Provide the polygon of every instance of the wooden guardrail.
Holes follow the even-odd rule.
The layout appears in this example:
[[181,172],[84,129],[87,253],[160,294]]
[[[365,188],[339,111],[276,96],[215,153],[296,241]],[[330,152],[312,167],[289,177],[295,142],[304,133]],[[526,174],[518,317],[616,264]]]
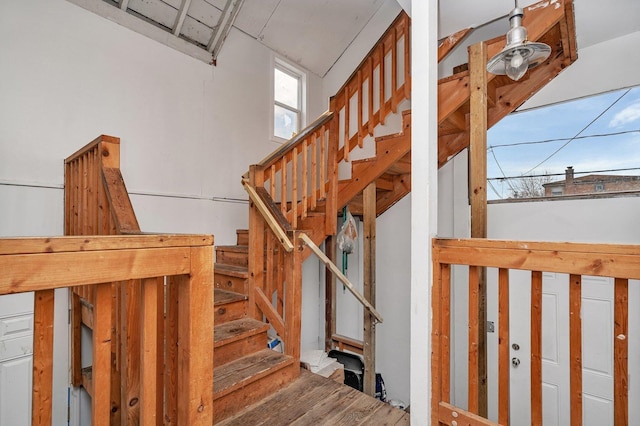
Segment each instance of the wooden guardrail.
[[[65,235],[119,235],[140,234],[140,229],[120,169],[120,138],[102,134],[65,160]],[[142,372],[139,364],[140,312],[137,308],[141,297],[141,282],[135,280],[115,283],[112,289],[114,301],[113,305],[114,332],[112,340],[113,370],[111,376],[112,424],[135,422],[139,419],[139,408],[140,389],[137,383]],[[81,331],[83,320],[85,325],[92,326],[91,317],[95,299],[96,285],[83,285],[73,287],[71,297],[72,325],[71,334],[71,376],[73,386],[87,385],[87,376],[81,367]]]
[[113,282],[137,280],[141,296],[133,308],[140,311],[138,350],[140,373],[135,384],[139,389],[139,424],[169,424],[211,425],[213,421],[213,236],[142,235],[138,236],[109,236],[0,239],[0,295],[35,291],[32,409],[32,425],[52,425],[54,289],[86,285],[93,285],[93,364],[89,391],[92,395],[92,425],[111,425],[112,409],[111,398],[112,374]]
[[[454,420],[461,424],[495,424],[478,416],[478,378],[477,374],[479,330],[477,319],[479,268],[498,268],[498,423],[506,426],[509,422],[509,386],[511,362],[509,354],[509,314],[510,270],[530,270],[531,294],[531,406],[532,424],[542,424],[542,288],[543,272],[569,274],[569,341],[570,413],[571,425],[583,425],[582,374],[582,288],[583,276],[609,277],[614,279],[614,323],[612,332],[613,368],[614,424],[628,424],[628,295],[629,279],[640,280],[640,247],[625,245],[502,241],[479,239],[455,240],[433,239],[433,257],[434,275],[432,293],[433,318],[432,335],[432,424],[450,424]],[[454,406],[450,403],[450,340],[452,324],[450,310],[452,288],[451,265],[467,265],[469,270],[469,318],[474,319],[469,322],[469,398],[467,411]]]

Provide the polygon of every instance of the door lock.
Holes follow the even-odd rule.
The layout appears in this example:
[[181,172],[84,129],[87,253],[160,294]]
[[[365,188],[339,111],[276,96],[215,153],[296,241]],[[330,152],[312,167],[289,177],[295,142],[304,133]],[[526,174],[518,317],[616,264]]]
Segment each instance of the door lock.
[[519,344],[515,343],[512,344],[512,349],[516,351],[520,349]]
[[512,358],[512,365],[515,369],[516,368],[520,365],[520,361],[517,357],[513,357],[515,358]]

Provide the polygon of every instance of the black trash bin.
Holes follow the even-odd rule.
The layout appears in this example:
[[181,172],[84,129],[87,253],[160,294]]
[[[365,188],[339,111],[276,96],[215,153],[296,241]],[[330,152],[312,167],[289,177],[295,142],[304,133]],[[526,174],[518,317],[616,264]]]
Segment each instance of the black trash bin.
[[335,359],[339,362],[344,365],[344,371],[345,375],[344,384],[363,392],[363,389],[364,362],[358,355],[344,352],[337,350],[331,350],[328,354],[328,356]]

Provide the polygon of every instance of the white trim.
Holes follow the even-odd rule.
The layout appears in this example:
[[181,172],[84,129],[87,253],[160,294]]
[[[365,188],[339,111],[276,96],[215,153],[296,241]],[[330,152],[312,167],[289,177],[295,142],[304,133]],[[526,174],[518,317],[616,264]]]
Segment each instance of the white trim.
[[272,53],[271,60],[270,69],[269,100],[270,98],[269,134],[269,140],[281,144],[287,142],[287,140],[274,135],[274,106],[277,104],[284,108],[294,111],[291,107],[275,101],[274,84],[274,74],[276,67],[300,79],[300,83],[301,89],[299,95],[299,105],[300,119],[298,132],[307,127],[308,95],[308,71],[307,71]]
[[142,20],[128,13],[101,0],[67,0],[67,1],[105,18],[138,33],[208,64],[212,64],[212,55],[205,50],[152,24]]

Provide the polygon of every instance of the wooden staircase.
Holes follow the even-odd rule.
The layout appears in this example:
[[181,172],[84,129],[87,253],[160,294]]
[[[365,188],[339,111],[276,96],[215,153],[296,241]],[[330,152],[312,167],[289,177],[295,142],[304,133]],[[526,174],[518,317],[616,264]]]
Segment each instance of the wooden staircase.
[[[331,110],[273,154],[251,168],[243,181],[252,191],[249,216],[249,231],[237,231],[236,245],[215,247],[213,360],[213,380],[214,422],[223,420],[290,383],[299,376],[302,262],[311,253],[298,238],[303,231],[317,246],[337,232],[337,213],[346,204],[353,214],[361,214],[363,210],[362,191],[372,183],[376,183],[376,215],[380,215],[411,191],[411,111],[399,111],[399,104],[410,97],[409,31],[410,22],[406,14],[401,13],[347,82],[331,100]],[[120,173],[116,137],[97,144],[91,152],[86,146],[68,160],[66,190],[71,190],[65,205],[65,230],[69,235],[118,234],[140,232]],[[577,58],[571,0],[560,0],[552,7],[541,6],[526,13],[524,18],[531,40],[543,41],[552,46],[552,57],[517,83],[502,77],[488,76],[488,126],[492,125],[515,109]],[[115,303],[114,318],[118,323],[113,337],[112,408],[111,424],[120,424],[136,418],[140,393],[134,385],[137,376],[129,371],[136,356],[134,343],[129,346],[130,337],[140,331],[139,318],[127,310],[124,315],[117,309],[128,309],[128,302],[124,299]],[[439,81],[439,166],[469,145],[470,80],[468,70]],[[375,138],[375,156],[361,160],[349,161],[350,152],[360,146],[391,113],[402,113],[402,127],[399,133]],[[80,323],[74,323],[73,384],[92,390],[90,370],[82,374],[79,357]],[[93,324],[88,301],[93,299],[90,290],[78,287],[74,296],[74,318],[86,318],[85,324]],[[283,354],[267,348],[267,331],[274,329],[286,348]],[[351,161],[351,178],[338,180],[338,164]],[[504,45],[504,37],[486,42],[489,57]],[[76,225],[77,217],[96,213],[102,216]],[[373,83],[389,81],[390,91],[380,84],[375,97]],[[357,120],[350,119],[353,100],[357,100]],[[404,57],[404,75],[398,76],[398,59]],[[444,44],[440,48],[442,57],[456,45]],[[86,184],[86,175],[94,176],[96,189]],[[114,297],[131,297],[121,288]],[[258,201],[266,207],[261,212]]]
[[240,229],[237,233],[237,246],[216,246],[216,262],[214,268],[215,301],[214,318],[214,422],[219,421],[236,413],[245,407],[267,396],[295,378],[299,372],[299,362],[292,357],[267,348],[267,332],[271,326],[248,316],[248,231]]

